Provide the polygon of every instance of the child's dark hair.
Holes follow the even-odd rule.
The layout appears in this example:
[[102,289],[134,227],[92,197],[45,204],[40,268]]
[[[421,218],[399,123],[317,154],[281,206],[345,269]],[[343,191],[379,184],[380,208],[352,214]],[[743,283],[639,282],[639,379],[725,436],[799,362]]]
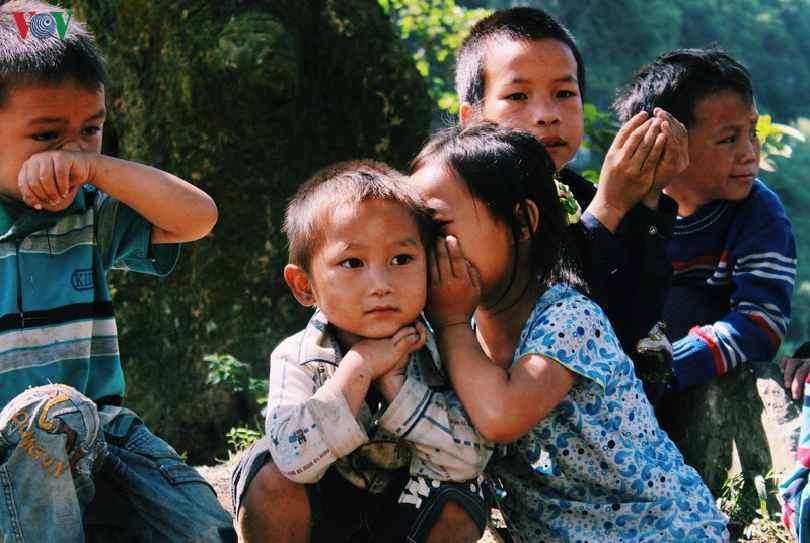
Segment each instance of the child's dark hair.
[[31,29],[23,39],[13,12],[21,13],[27,24],[30,13],[56,13],[66,21],[68,16],[65,9],[35,0],[16,0],[0,5],[0,107],[4,106],[10,89],[18,85],[42,83],[49,84],[58,84],[69,78],[75,79],[81,86],[94,90],[102,90],[107,82],[106,64],[91,35],[82,22],[71,16],[64,37],[55,34],[45,39],[34,36]]
[[485,84],[485,63],[486,49],[499,39],[534,41],[544,39],[554,39],[568,46],[577,62],[577,76],[580,93],[584,98],[585,86],[585,68],[575,40],[569,31],[554,17],[539,9],[527,7],[516,7],[497,11],[482,19],[473,26],[463,41],[456,55],[455,82],[459,102],[468,103],[476,107],[483,105]]
[[[503,127],[484,121],[471,124],[464,128],[450,127],[440,132],[428,143],[411,164],[411,173],[429,165],[437,165],[452,173],[465,183],[471,195],[485,204],[493,217],[509,226],[517,249],[529,213],[526,202],[531,201],[536,205],[539,217],[536,230],[529,229],[535,271],[543,285],[550,286],[562,282],[585,292],[586,288],[579,271],[579,256],[555,182],[556,167],[553,160],[539,141],[528,131]],[[516,206],[523,212],[515,213]]]
[[666,110],[688,128],[694,123],[695,106],[702,98],[728,90],[738,93],[750,106],[754,101],[754,92],[750,74],[744,66],[723,50],[715,46],[705,48],[679,49],[663,54],[636,72],[629,85],[623,88],[613,107],[623,123],[642,110],[651,112],[656,106]]
[[409,185],[405,176],[384,163],[371,160],[358,160],[338,163],[320,170],[302,184],[287,206],[283,230],[288,236],[289,261],[308,271],[311,260],[324,239],[329,220],[329,211],[340,207],[357,206],[360,202],[372,200],[383,200],[401,204],[409,210],[417,226],[423,246],[427,249],[433,245],[434,233],[430,212],[417,192]]

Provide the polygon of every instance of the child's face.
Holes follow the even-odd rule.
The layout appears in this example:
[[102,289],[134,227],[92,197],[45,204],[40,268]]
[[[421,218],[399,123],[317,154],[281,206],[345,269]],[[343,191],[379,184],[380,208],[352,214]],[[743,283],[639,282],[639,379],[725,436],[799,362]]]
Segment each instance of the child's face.
[[427,287],[427,257],[416,222],[405,205],[383,200],[367,200],[356,206],[343,206],[333,211],[324,232],[325,239],[311,261],[308,279],[314,300],[329,321],[337,330],[338,339],[345,349],[363,338],[388,338],[403,326],[413,323],[424,309]]
[[698,101],[695,106],[694,123],[688,129],[689,165],[667,188],[665,192],[673,197],[679,204],[679,215],[688,216],[702,206],[717,200],[740,200],[747,197],[758,172],[761,144],[756,132],[758,114],[756,104],[749,105],[738,92],[726,90],[706,97]]
[[479,272],[481,279],[481,304],[487,306],[503,298],[504,293],[511,280],[513,266],[514,244],[512,233],[505,222],[496,220],[484,203],[472,196],[463,181],[452,170],[428,163],[411,175],[411,181],[424,198],[428,206],[434,213],[433,219],[439,235],[457,237],[463,255]]
[[511,128],[519,128],[532,132],[544,145],[554,160],[558,170],[573,160],[581,144],[583,136],[583,109],[577,76],[577,64],[571,49],[562,42],[550,38],[538,40],[522,40],[500,39],[489,45],[485,58],[485,81],[483,115],[486,119]]
[[[24,162],[35,153],[58,149],[99,153],[101,149],[103,123],[105,118],[104,92],[90,90],[78,84],[72,78],[55,84],[30,83],[10,88],[0,112],[0,198],[21,201],[21,196],[17,183],[17,177]],[[52,212],[69,206],[77,189],[59,205],[51,207]]]

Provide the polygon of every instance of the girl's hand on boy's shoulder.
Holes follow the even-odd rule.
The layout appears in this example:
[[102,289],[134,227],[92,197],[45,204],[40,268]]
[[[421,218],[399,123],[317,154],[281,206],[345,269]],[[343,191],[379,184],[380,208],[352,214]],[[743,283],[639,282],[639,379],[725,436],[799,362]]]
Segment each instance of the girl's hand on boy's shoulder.
[[430,258],[429,271],[428,299],[426,309],[427,320],[435,330],[460,324],[469,326],[481,295],[480,275],[477,269],[465,259],[457,239],[451,236],[437,238],[434,251]]
[[68,206],[81,186],[91,179],[93,166],[92,159],[93,153],[74,151],[55,150],[34,154],[24,162],[19,172],[17,182],[23,201],[30,207],[52,211],[58,211]]

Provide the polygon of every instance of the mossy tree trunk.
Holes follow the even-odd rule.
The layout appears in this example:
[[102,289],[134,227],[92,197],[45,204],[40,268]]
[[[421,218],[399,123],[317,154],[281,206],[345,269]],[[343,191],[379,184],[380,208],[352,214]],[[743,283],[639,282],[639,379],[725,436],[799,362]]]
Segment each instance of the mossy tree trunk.
[[223,387],[206,386],[206,353],[228,353],[251,364],[255,377],[267,378],[269,353],[279,340],[302,326],[308,315],[292,298],[281,276],[287,252],[280,229],[287,200],[299,184],[318,168],[340,160],[370,156],[403,169],[429,134],[429,105],[426,87],[375,0],[277,0],[262,2],[228,0],[185,2],[166,0],[75,0],[67,3],[93,29],[110,65],[111,80],[107,90],[108,123],[105,128],[105,152],[165,169],[194,183],[215,197],[221,216],[211,236],[184,247],[176,271],[164,279],[116,272],[110,275],[128,384],[126,404],[143,416],[149,426],[197,463],[226,453],[225,432],[232,426],[254,421],[258,415],[253,403]]

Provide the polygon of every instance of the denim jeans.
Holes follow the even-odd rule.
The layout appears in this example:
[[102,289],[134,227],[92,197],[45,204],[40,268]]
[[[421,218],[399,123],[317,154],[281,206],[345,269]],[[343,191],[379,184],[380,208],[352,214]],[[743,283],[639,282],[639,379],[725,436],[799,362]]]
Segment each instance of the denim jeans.
[[6,406],[0,414],[0,529],[7,543],[82,542],[86,541],[121,542],[237,542],[231,515],[221,507],[213,490],[195,469],[187,465],[167,443],[153,435],[133,412],[121,407],[107,406],[97,409],[94,403],[74,389],[63,385],[47,385],[26,390]]

